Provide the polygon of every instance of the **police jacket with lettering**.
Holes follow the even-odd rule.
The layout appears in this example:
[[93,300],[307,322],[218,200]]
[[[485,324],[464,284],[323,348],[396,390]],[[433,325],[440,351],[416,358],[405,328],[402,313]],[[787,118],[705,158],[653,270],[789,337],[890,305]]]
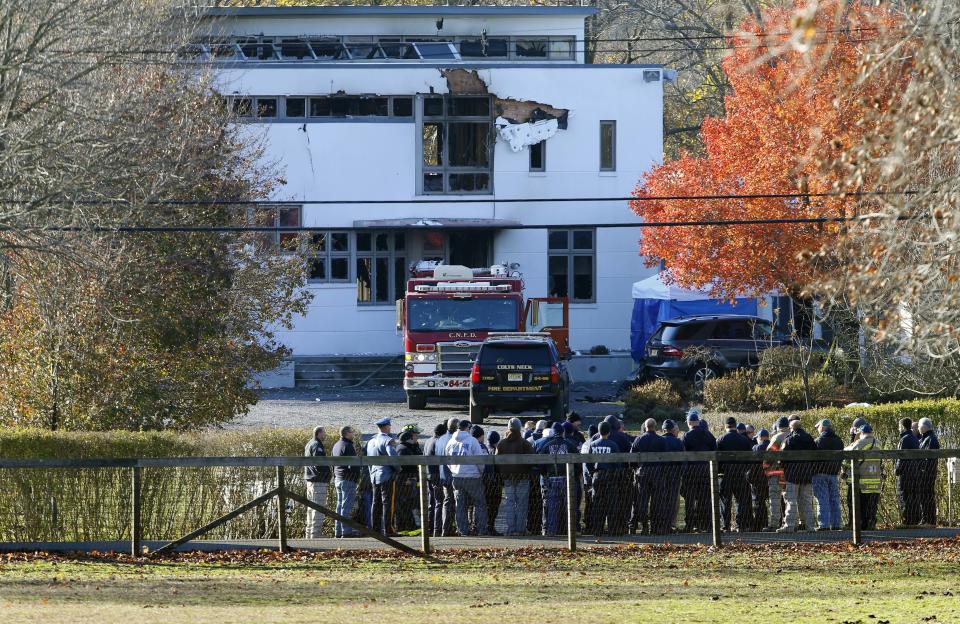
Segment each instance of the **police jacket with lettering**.
[[[592,455],[607,455],[620,452],[617,444],[607,439],[599,438],[586,444],[586,453]],[[589,462],[584,465],[592,476],[600,472],[615,470],[619,465],[615,463],[596,462],[594,463]]]
[[[579,449],[574,440],[557,435],[541,440],[535,447],[537,453],[547,455],[564,455],[572,453],[577,453]],[[564,464],[544,464],[540,466],[540,474],[549,477],[564,477],[566,474],[566,468]]]

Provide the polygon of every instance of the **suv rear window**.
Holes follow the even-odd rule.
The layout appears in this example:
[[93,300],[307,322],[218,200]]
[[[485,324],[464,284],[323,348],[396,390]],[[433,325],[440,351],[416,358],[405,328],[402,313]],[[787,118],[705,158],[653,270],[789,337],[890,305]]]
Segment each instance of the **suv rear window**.
[[713,339],[727,339],[746,340],[752,338],[752,327],[749,321],[738,320],[734,321],[721,321],[716,324],[713,334]]
[[702,333],[706,325],[703,323],[686,323],[678,325],[663,325],[652,335],[652,340],[659,340],[663,342],[668,342],[697,339]]
[[492,345],[488,344],[483,346],[480,357],[480,367],[493,368],[500,365],[511,365],[524,364],[539,367],[549,367],[553,364],[549,346],[542,344],[519,345],[511,344],[504,344]]

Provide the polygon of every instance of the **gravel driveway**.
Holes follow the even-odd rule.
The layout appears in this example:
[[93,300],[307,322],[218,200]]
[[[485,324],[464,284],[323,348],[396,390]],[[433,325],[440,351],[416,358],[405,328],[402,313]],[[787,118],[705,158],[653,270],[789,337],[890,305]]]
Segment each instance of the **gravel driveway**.
[[[466,404],[450,399],[432,399],[426,410],[416,411],[407,409],[403,389],[383,386],[378,388],[347,390],[315,389],[262,390],[260,402],[250,408],[250,413],[235,420],[228,428],[249,428],[262,427],[275,428],[308,427],[319,425],[336,428],[346,424],[360,427],[365,431],[373,430],[375,421],[387,415],[395,419],[395,429],[408,423],[416,423],[427,434],[436,424],[451,417],[467,417]],[[572,409],[584,418],[585,427],[609,414],[622,414],[623,406],[613,402],[618,388],[617,384],[577,384],[572,394]],[[487,422],[496,425],[504,424],[514,414],[503,412],[488,418]],[[538,412],[527,412],[522,418],[543,418]]]

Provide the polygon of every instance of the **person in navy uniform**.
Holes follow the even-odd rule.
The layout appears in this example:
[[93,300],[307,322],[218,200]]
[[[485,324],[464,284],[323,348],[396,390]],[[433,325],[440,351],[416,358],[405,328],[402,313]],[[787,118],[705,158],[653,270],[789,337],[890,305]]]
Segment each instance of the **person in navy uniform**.
[[[679,488],[685,462],[671,462],[662,465],[660,495],[656,503],[651,529],[654,534],[660,535],[672,532],[675,528],[675,521],[678,508]],[[665,419],[662,428],[663,432],[662,437],[666,452],[684,452],[683,442],[679,438],[679,428],[673,420]]]
[[[732,531],[733,527],[731,523],[732,504],[735,499],[737,508],[736,517],[736,531],[741,532],[747,531],[752,524],[752,516],[750,492],[748,477],[750,462],[741,461],[735,462],[728,462],[719,463],[721,478],[719,489],[720,493],[720,505],[723,530]],[[717,451],[728,451],[751,452],[753,447],[749,439],[739,431],[737,422],[734,417],[728,417],[726,421],[727,432],[717,440]]]
[[[906,527],[911,527],[920,523],[920,506],[917,497],[917,487],[920,474],[920,467],[921,461],[898,459],[895,463],[894,471],[896,478],[896,486],[902,525]],[[916,450],[920,448],[920,442],[912,429],[913,423],[910,418],[904,418],[899,421],[900,433],[897,450]]]
[[[635,480],[635,487],[633,499],[633,509],[630,525],[631,532],[638,532],[645,535],[651,534],[651,520],[654,515],[651,511],[655,510],[661,494],[659,490],[662,484],[662,468],[660,464],[651,462],[640,462],[634,472]],[[663,453],[666,448],[663,438],[657,434],[658,425],[655,419],[649,418],[644,423],[644,433],[635,439],[630,449],[630,453]]]
[[[564,464],[549,463],[540,466],[540,482],[542,497],[542,534],[546,536],[553,536],[559,534],[564,530],[566,523],[566,496],[567,492],[566,475],[566,468]],[[536,454],[553,455],[563,455],[579,452],[579,447],[573,439],[564,437],[562,424],[558,422],[552,426],[552,435],[543,437],[534,446]]]
[[[917,491],[917,497],[920,508],[920,525],[927,527],[935,527],[937,522],[936,515],[936,502],[935,487],[939,459],[931,459],[921,460]],[[939,441],[933,429],[933,422],[928,418],[919,419],[920,445],[920,450],[937,450],[941,449]]]
[[[590,521],[592,532],[598,539],[605,534],[616,534],[615,520],[613,512],[617,482],[617,472],[620,464],[595,461],[584,464],[590,473],[592,494],[592,516]],[[594,456],[599,455],[608,455],[621,452],[619,446],[609,439],[613,429],[609,422],[605,421],[599,424],[596,438],[586,444],[586,454]],[[595,457],[589,459],[600,459]]]
[[[768,525],[768,511],[767,506],[769,495],[769,486],[763,460],[759,460],[751,465],[749,476],[753,514],[753,526],[755,531],[763,531]],[[765,453],[770,443],[770,436],[767,429],[760,429],[754,440],[753,452],[759,454]]]
[[[690,462],[684,471],[683,486],[685,494],[685,530],[689,532],[701,532],[709,530],[711,526],[710,521],[711,514],[709,480],[709,462]],[[716,441],[706,428],[702,427],[699,412],[691,409],[687,416],[687,422],[688,430],[683,438],[684,450],[690,452],[717,451]]]
[[[393,508],[397,468],[393,466],[385,465],[370,465],[369,470],[373,491],[372,513],[373,529],[388,535],[395,535],[392,524]],[[372,457],[385,456],[398,456],[397,441],[391,434],[391,420],[388,416],[375,422],[380,432],[369,440],[366,447],[368,456]]]

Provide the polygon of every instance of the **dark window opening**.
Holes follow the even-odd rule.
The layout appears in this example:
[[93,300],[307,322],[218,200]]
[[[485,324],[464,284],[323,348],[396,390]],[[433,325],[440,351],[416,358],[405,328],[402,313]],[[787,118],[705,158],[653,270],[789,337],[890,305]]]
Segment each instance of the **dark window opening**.
[[292,118],[301,118],[305,116],[306,110],[306,98],[286,98],[286,116]]
[[258,116],[265,118],[273,118],[277,117],[277,98],[257,98],[257,106]]
[[616,121],[600,121],[600,171],[616,171]]
[[469,116],[490,117],[490,102],[489,98],[465,97],[452,97],[447,99],[448,105],[448,116],[464,117]]
[[393,116],[398,117],[413,117],[413,97],[395,97],[393,100]]
[[529,170],[532,172],[541,172],[545,171],[545,142],[542,141],[530,146],[530,155]]
[[380,116],[385,117],[389,115],[388,97],[380,97],[378,98],[364,98],[360,100],[359,107],[359,114],[362,116]]
[[550,296],[559,297],[569,297],[572,302],[594,302],[596,297],[595,231],[591,229],[573,229],[569,230],[549,230],[548,235],[548,267]]

